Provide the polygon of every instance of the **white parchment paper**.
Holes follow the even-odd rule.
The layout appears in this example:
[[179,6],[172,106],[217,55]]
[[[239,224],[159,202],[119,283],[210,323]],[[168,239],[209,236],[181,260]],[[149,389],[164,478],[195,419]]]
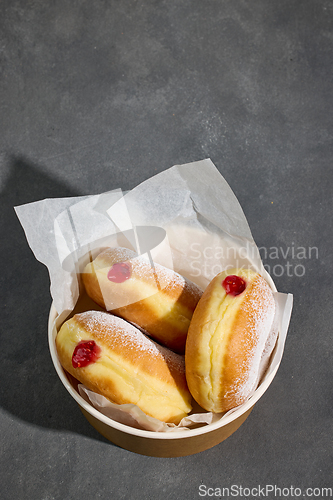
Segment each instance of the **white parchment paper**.
[[[211,161],[207,159],[198,162],[175,166],[149,179],[125,194],[119,189],[97,195],[60,199],[48,199],[16,207],[16,212],[26,234],[27,240],[37,259],[47,266],[50,276],[50,291],[58,316],[57,325],[74,309],[82,289],[80,273],[87,262],[107,246],[125,246],[147,256],[151,260],[173,269],[196,283],[204,289],[215,275],[225,269],[243,266],[257,271],[272,285],[277,306],[277,313],[272,334],[273,342],[262,361],[258,378],[261,384],[270,377],[274,376],[281,360],[292,308],[292,295],[276,293],[274,283],[264,268],[260,255],[241,207],[229,186]],[[148,430],[173,432],[189,428],[200,423],[209,424],[226,417],[201,411],[188,416],[177,426],[163,423],[146,415],[134,405],[116,405],[79,385],[80,395],[101,412],[117,421]],[[271,356],[278,333],[278,346]]]

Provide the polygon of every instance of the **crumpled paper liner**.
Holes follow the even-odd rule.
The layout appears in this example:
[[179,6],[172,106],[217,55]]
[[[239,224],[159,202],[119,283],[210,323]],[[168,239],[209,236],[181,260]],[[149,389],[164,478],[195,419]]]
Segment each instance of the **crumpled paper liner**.
[[163,422],[147,415],[137,406],[133,404],[127,404],[119,405],[112,403],[104,397],[89,390],[81,383],[78,387],[79,393],[84,399],[106,416],[121,423],[137,428],[159,432],[169,432],[182,431],[198,424],[210,424],[220,419],[221,415],[209,412],[193,414],[183,418],[178,425]]
[[[196,283],[204,289],[217,273],[232,267],[249,267],[263,275],[274,289],[274,284],[264,268],[258,250],[243,212],[233,192],[209,159],[173,167],[149,179],[125,194],[119,189],[93,196],[43,200],[14,208],[23,227],[29,244],[37,259],[46,265],[49,270],[53,302],[58,314],[56,322],[58,327],[74,308],[82,289],[80,274],[85,264],[107,246],[124,246],[135,249],[139,254],[148,254],[149,259],[173,269]],[[177,426],[159,421],[146,415],[135,405],[116,405],[79,385],[79,394],[102,413],[115,420],[131,426],[159,432],[175,432],[196,426],[212,423],[224,418],[237,409],[231,410],[224,415],[208,413],[203,410],[188,416]],[[274,341],[263,357],[258,376],[261,381],[275,373],[281,360],[292,307],[292,295],[275,292],[277,312],[271,337]],[[154,247],[141,236],[146,234],[147,227],[163,228],[165,236],[162,241],[154,241]],[[279,350],[271,357],[277,335],[279,335]]]

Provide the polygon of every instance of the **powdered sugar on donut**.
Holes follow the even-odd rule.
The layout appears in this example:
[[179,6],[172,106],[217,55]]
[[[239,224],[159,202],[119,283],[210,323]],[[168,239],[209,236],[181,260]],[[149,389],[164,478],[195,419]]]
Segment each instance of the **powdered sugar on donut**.
[[144,353],[148,353],[150,357],[158,357],[163,358],[170,368],[179,371],[184,371],[184,361],[183,357],[159,345],[150,339],[134,326],[121,318],[105,312],[97,311],[86,311],[76,316],[77,321],[83,325],[85,330],[93,335],[97,332],[100,339],[108,342],[112,337],[116,337],[118,342],[120,341],[122,345],[135,352],[136,358]]
[[247,335],[243,339],[242,349],[245,354],[242,366],[240,365],[242,376],[235,380],[232,389],[225,393],[225,397],[233,397],[238,404],[242,404],[255,388],[258,382],[258,374],[263,353],[270,335],[276,309],[274,297],[267,283],[261,277],[254,282],[247,300],[243,302],[243,309],[249,318]]
[[195,284],[186,279],[182,276],[174,271],[149,260],[147,253],[139,256],[133,251],[126,248],[116,247],[105,251],[100,254],[101,259],[105,255],[111,254],[114,262],[130,262],[132,267],[132,279],[145,280],[149,279],[161,290],[165,289],[165,291],[175,289],[182,290],[186,289],[190,293],[196,295],[201,295],[202,293],[201,289]]

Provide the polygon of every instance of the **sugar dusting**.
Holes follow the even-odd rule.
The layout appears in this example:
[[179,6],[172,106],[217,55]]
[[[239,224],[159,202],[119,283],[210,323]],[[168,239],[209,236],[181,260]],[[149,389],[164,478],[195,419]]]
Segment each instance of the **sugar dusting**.
[[[241,368],[244,375],[236,380],[231,390],[225,393],[226,398],[232,397],[236,401],[237,405],[242,404],[255,387],[258,381],[258,376],[262,355],[265,349],[271,331],[276,309],[274,297],[267,283],[262,278],[255,282],[247,301],[243,302],[243,309],[251,320],[249,323],[250,326],[249,331],[250,335],[245,338],[242,347],[246,355],[245,359]],[[265,307],[258,307],[258,303],[263,303]]]
[[165,362],[171,370],[176,370],[180,372],[184,372],[184,360],[183,356],[177,354],[164,347],[159,345],[145,335],[138,329],[134,326],[121,318],[102,311],[87,311],[76,315],[77,320],[84,326],[85,330],[93,335],[97,332],[101,339],[109,340],[116,335],[118,343],[121,340],[121,345],[135,352],[135,356],[138,357],[147,352],[151,358],[159,358]]
[[155,281],[158,288],[166,291],[175,289],[188,291],[192,295],[200,297],[202,294],[202,290],[195,284],[174,271],[156,263],[152,266],[146,255],[137,256],[135,252],[126,248],[120,247],[105,250],[100,256],[111,254],[114,261],[117,262],[123,262],[127,261],[131,263],[132,267],[132,277],[136,279],[143,280],[149,278]]

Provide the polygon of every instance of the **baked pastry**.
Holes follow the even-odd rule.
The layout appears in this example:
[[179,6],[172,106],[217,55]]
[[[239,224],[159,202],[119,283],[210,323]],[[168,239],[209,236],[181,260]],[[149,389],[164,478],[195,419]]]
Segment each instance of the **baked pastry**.
[[178,424],[181,419],[191,411],[191,396],[188,390],[185,376],[184,357],[177,354],[157,344],[132,325],[120,318],[106,312],[96,311],[88,311],[74,316],[63,324],[56,338],[56,346],[60,362],[64,369],[89,389],[104,396],[114,403],[121,404],[132,403],[137,405],[145,413],[162,421]]
[[177,273],[158,264],[151,265],[143,256],[138,256],[131,250],[124,248],[109,248],[101,253],[90,263],[84,269],[82,277],[85,288],[89,297],[102,307],[142,328],[149,335],[162,344],[180,354],[184,354],[187,332],[193,312],[202,294],[202,290],[197,286]]
[[192,319],[187,338],[185,360],[187,384],[193,397],[205,410],[218,413],[227,411],[241,404],[246,400],[257,385],[260,362],[270,335],[275,313],[275,301],[271,290],[266,281],[257,273],[251,270],[233,269],[219,274],[211,281],[199,302]]

